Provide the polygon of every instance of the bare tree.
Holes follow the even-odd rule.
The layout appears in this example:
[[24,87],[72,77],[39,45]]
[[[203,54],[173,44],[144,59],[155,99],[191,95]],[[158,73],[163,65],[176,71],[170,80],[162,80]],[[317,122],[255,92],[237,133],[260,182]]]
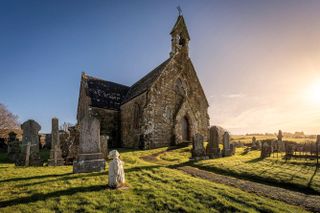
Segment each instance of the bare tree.
[[6,106],[0,103],[0,130],[5,130],[16,129],[20,128],[19,125],[18,120],[18,116],[17,116],[13,114],[8,110]]
[[60,124],[59,130],[62,130],[66,132],[69,132],[68,128],[72,126],[74,126],[74,125],[68,122],[64,122],[61,126]]

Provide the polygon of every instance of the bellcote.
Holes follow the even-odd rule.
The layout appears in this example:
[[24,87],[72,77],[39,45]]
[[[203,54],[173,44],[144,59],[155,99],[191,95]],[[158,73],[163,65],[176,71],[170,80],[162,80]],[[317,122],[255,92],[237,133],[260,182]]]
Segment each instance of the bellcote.
[[170,34],[172,38],[171,40],[172,48],[170,55],[171,57],[177,53],[181,53],[187,56],[188,58],[188,46],[190,39],[190,37],[184,19],[182,15],[179,15],[175,24],[173,28],[170,33]]

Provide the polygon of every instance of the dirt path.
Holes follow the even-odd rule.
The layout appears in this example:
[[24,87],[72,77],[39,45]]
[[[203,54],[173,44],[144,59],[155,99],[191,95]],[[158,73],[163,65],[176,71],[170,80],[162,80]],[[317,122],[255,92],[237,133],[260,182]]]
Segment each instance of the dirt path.
[[[256,194],[260,196],[266,197],[277,200],[282,201],[286,203],[302,207],[308,210],[315,212],[320,212],[320,196],[313,195],[309,195],[299,192],[292,191],[290,190],[263,184],[247,180],[238,179],[233,177],[218,174],[211,172],[205,171],[194,167],[188,166],[182,166],[180,167],[175,167],[175,168],[195,177],[197,177],[208,180],[214,182],[219,183],[237,188],[247,192]],[[163,151],[151,155],[142,157],[143,160],[154,163],[158,162],[157,156],[167,151]]]
[[182,167],[178,167],[177,169],[182,171],[193,176],[208,180],[214,182],[220,183],[238,188],[244,191],[277,200],[285,202],[292,205],[301,206],[308,210],[316,212],[320,212],[320,196],[308,195],[302,193],[296,192],[281,188],[254,182],[235,178],[229,176],[221,175],[206,171],[196,168],[189,166],[184,166]]

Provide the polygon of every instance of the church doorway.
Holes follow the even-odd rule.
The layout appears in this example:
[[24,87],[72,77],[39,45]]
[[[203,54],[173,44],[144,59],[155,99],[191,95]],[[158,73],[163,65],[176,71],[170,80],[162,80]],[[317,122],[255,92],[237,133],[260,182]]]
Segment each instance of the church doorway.
[[182,131],[182,140],[183,142],[190,141],[190,125],[187,117],[185,115],[182,119],[181,123]]

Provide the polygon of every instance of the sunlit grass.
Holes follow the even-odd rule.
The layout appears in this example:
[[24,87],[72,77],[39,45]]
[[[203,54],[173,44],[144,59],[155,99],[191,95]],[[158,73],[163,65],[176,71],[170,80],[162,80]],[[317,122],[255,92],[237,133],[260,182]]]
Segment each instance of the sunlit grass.
[[[251,179],[252,180],[273,183],[277,185],[294,188],[298,188],[302,190],[313,190],[320,193],[320,170],[315,174],[316,164],[316,160],[294,160],[286,161],[282,159],[280,153],[277,159],[277,153],[272,157],[265,159],[260,159],[260,151],[252,151],[247,154],[243,154],[244,148],[238,148],[235,156],[223,158],[198,161],[193,163],[192,165],[202,169],[219,173],[223,173],[241,178]],[[183,149],[180,149],[165,153],[158,156],[159,159],[166,160],[168,164],[176,164],[184,162],[188,162],[191,155],[190,151],[192,146],[188,147]]]
[[[239,135],[233,135],[231,138],[232,141],[237,142],[239,141],[245,144],[250,143],[252,143],[252,140],[253,136]],[[290,141],[299,143],[314,142],[316,141],[316,138],[314,137],[310,137],[310,136],[307,138],[300,138],[284,137],[283,140],[286,141]],[[277,138],[275,134],[274,136],[268,135],[255,135],[257,141],[258,140],[268,140],[272,139],[276,140]]]
[[[298,212],[303,212],[301,208],[292,206],[281,202],[265,198],[230,187],[187,175],[180,171],[143,161],[139,157],[166,150],[163,148],[158,150],[144,151],[121,150],[121,157],[125,164],[125,172],[129,188],[121,190],[111,190],[106,188],[107,182],[107,173],[72,174],[72,166],[52,167],[16,167],[12,164],[0,163],[0,212]],[[184,150],[179,154],[186,155]],[[4,156],[0,158],[4,162]]]

